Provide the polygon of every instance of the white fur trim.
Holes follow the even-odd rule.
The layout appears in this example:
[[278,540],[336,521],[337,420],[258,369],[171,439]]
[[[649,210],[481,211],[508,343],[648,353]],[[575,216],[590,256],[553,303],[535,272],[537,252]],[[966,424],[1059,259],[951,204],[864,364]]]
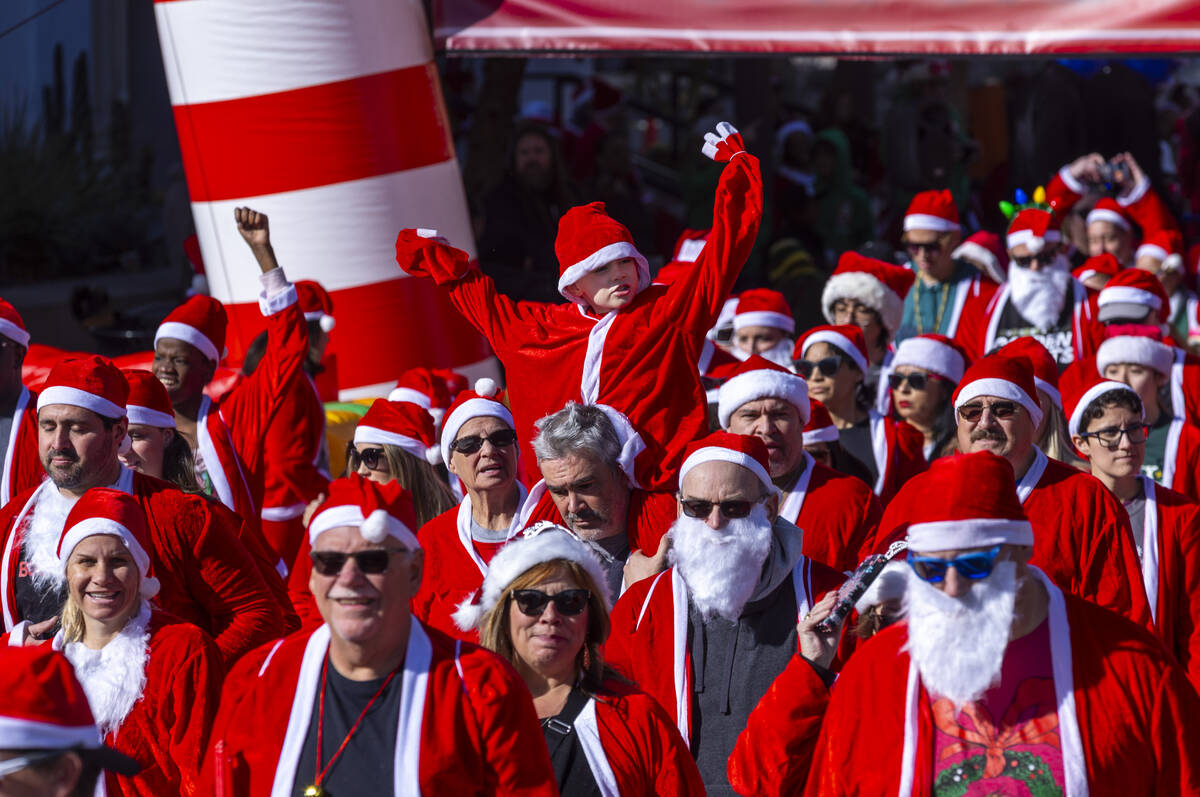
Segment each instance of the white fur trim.
[[130,424],[140,424],[163,428],[177,428],[174,416],[148,407],[126,404],[126,410],[128,419]]
[[766,369],[760,369],[738,375],[728,380],[718,390],[718,416],[722,428],[727,430],[732,415],[737,409],[749,402],[768,397],[785,400],[794,406],[799,413],[801,426],[808,422],[811,409],[806,382],[797,375]]
[[696,262],[708,239],[700,238],[702,239],[689,239],[682,242],[680,246],[675,261],[683,263],[689,263]]
[[795,323],[793,317],[780,312],[761,310],[744,312],[735,314],[733,320],[733,327],[734,331],[753,326],[761,326],[780,329],[793,336],[795,330]]
[[1068,430],[1071,437],[1077,436],[1080,432],[1080,424],[1082,420],[1082,416],[1089,406],[1102,394],[1115,390],[1125,390],[1136,395],[1130,386],[1124,383],[1109,380],[1101,382],[1088,389],[1079,399],[1073,410],[1068,422]]
[[637,262],[638,276],[638,292],[645,289],[651,282],[647,260],[631,242],[619,241],[603,247],[595,252],[567,268],[561,275],[557,285],[559,293],[568,300],[580,305],[585,304],[585,300],[572,296],[566,292],[566,288],[576,282],[588,273],[616,260],[632,258]]
[[1059,409],[1063,408],[1061,393],[1054,385],[1038,376],[1034,375],[1034,379],[1035,387],[1040,391],[1044,392]]
[[841,333],[830,330],[822,330],[808,336],[801,352],[801,358],[814,344],[823,342],[835,347],[854,362],[864,375],[869,371],[866,358],[850,339]]
[[935,215],[914,213],[904,216],[903,227],[904,232],[912,230],[923,230],[939,232],[944,232],[960,230],[962,225]]
[[840,299],[852,298],[870,307],[879,313],[884,327],[893,334],[899,327],[902,320],[904,300],[884,283],[872,275],[865,272],[844,272],[832,276],[828,279],[822,293],[822,307],[825,317],[830,323],[834,323],[832,308],[833,304]]
[[6,319],[0,319],[0,334],[8,338],[23,347],[27,347],[30,339],[30,334],[25,330],[14,323]]
[[395,402],[403,402],[415,404],[428,411],[432,406],[432,401],[430,397],[421,391],[412,388],[402,387],[397,387],[390,392],[388,396],[388,401]]
[[99,730],[105,736],[118,730],[131,710],[143,698],[146,681],[146,667],[149,655],[149,626],[151,610],[147,602],[142,601],[138,613],[127,621],[118,634],[99,649],[93,650],[78,642],[62,644],[61,630],[53,641],[72,663],[76,675],[84,690]]
[[705,463],[717,461],[730,463],[744,467],[752,472],[769,491],[775,489],[767,470],[753,457],[738,451],[720,446],[705,446],[692,453],[683,463],[680,468],[678,480],[682,490],[682,484],[690,470]]
[[855,609],[861,614],[865,613],[870,607],[884,603],[885,601],[898,599],[904,597],[907,580],[905,570],[907,566],[903,561],[893,560],[886,564],[883,569],[855,604]]
[[63,534],[56,551],[62,574],[66,574],[68,559],[75,548],[84,538],[100,535],[108,535],[118,537],[129,551],[137,566],[141,580],[141,595],[146,598],[152,598],[157,593],[158,581],[148,577],[150,562],[148,554],[128,528],[112,519],[101,517],[88,517],[75,524]]
[[426,446],[418,439],[388,431],[377,427],[360,425],[356,427],[353,443],[357,444],[363,443],[395,446],[422,461],[432,464],[437,462],[438,450],[436,446]]
[[973,241],[965,241],[952,251],[952,259],[965,259],[981,263],[992,277],[999,282],[1003,280],[1003,275],[1000,269],[1000,264],[995,254],[987,248]]
[[101,396],[68,386],[59,385],[46,388],[39,394],[37,405],[38,411],[49,405],[61,404],[79,407],[90,410],[106,418],[113,419],[124,417],[126,413],[125,407],[116,404]]
[[[354,505],[339,505],[320,512],[312,518],[308,531],[311,545],[315,545],[319,535],[331,529],[346,526],[360,529],[365,539],[372,542],[381,542],[384,536],[391,536],[397,539],[413,552],[421,548],[416,536],[403,522],[382,510],[376,510],[372,514],[373,524],[364,531],[365,520],[361,507]],[[382,524],[385,534],[377,539],[368,538],[367,533],[376,534]],[[375,513],[384,513],[385,518],[374,518]]]
[[499,387],[495,380],[487,377],[481,377],[474,382],[473,390],[477,395],[487,398],[494,398],[498,393]]
[[1110,338],[1101,343],[1097,351],[1096,362],[1099,375],[1103,377],[1108,366],[1115,364],[1137,364],[1152,368],[1158,373],[1170,374],[1175,357],[1173,347],[1150,338],[1141,336],[1124,335]]
[[18,750],[23,749],[64,749],[74,747],[82,747],[86,749],[97,749],[102,743],[101,737],[95,725],[79,726],[69,726],[35,721],[14,717],[0,716],[0,749]]
[[206,335],[197,328],[180,322],[165,322],[158,327],[154,340],[155,348],[161,339],[168,338],[180,340],[194,346],[209,360],[219,361],[221,357],[214,344]]
[[975,380],[962,386],[954,406],[956,412],[962,405],[971,400],[983,396],[988,396],[1015,401],[1028,411],[1035,427],[1039,425],[1044,414],[1038,403],[1021,388],[1013,382],[1004,379],[994,378],[986,378]]
[[442,429],[439,452],[442,461],[448,468],[451,454],[450,445],[456,438],[461,427],[471,419],[479,417],[494,417],[508,425],[510,429],[515,429],[515,423],[512,415],[508,408],[500,402],[490,398],[472,398],[459,405],[446,419]]
[[1088,187],[1075,178],[1071,173],[1068,166],[1062,166],[1058,172],[1058,176],[1070,191],[1081,195],[1087,193]]
[[1121,214],[1110,209],[1100,208],[1095,208],[1086,215],[1086,224],[1089,225],[1095,222],[1106,222],[1111,223],[1124,230],[1129,231],[1131,227],[1127,219]]
[[1157,245],[1147,243],[1139,246],[1135,252],[1135,258],[1139,258],[1145,256],[1153,257],[1161,261],[1165,260],[1169,254],[1165,249]]
[[1128,207],[1136,203],[1146,195],[1151,186],[1149,179],[1144,174],[1133,189],[1123,196],[1116,197],[1116,203],[1122,207]]
[[962,379],[966,367],[964,357],[952,347],[933,339],[920,337],[912,337],[900,342],[890,366],[892,370],[900,366],[918,367],[942,376],[956,384]]
[[330,333],[336,326],[336,321],[334,317],[321,311],[314,311],[312,312],[305,312],[304,316],[307,321],[317,321],[323,332]]
[[1183,270],[1183,259],[1181,255],[1177,253],[1172,253],[1162,261],[1160,268],[1160,272],[1174,272]]
[[1027,520],[992,518],[937,521],[913,524],[909,527],[907,537],[910,551],[939,551],[972,548],[1005,544],[1033,546],[1034,542],[1032,524]]
[[1011,250],[1020,245],[1024,245],[1034,254],[1040,251],[1046,243],[1056,243],[1062,240],[1060,230],[1047,230],[1044,236],[1038,236],[1030,229],[1023,229],[1006,235],[1006,246]]
[[803,445],[807,446],[822,442],[827,443],[837,442],[840,438],[838,429],[834,426],[830,425],[815,430],[805,431],[803,434]]
[[1100,291],[1098,299],[1098,306],[1102,308],[1108,305],[1118,303],[1130,303],[1150,307],[1157,311],[1162,309],[1162,299],[1152,292],[1129,286],[1106,287]]

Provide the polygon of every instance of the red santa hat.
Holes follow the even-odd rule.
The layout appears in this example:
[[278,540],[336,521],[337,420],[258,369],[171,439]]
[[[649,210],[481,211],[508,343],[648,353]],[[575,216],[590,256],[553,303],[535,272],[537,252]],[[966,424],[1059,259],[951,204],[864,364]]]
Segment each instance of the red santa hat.
[[1094,222],[1107,222],[1113,224],[1122,229],[1128,231],[1132,229],[1131,222],[1124,208],[1111,197],[1102,197],[1086,216],[1086,224],[1090,225]]
[[606,214],[604,202],[593,202],[586,205],[571,208],[560,218],[555,245],[555,250],[560,266],[559,293],[570,301],[581,303],[585,301],[569,294],[565,289],[589,273],[617,259],[632,258],[636,261],[638,272],[638,292],[650,285],[650,275],[647,260],[635,247],[632,236],[625,226]]
[[907,501],[909,512],[907,537],[910,551],[925,552],[979,548],[1005,544],[1027,546],[1034,545],[1033,528],[1021,505],[1012,468],[1007,460],[988,451],[938,458],[922,473],[911,478],[900,491],[919,499]]
[[209,296],[196,294],[170,312],[155,333],[154,346],[163,338],[177,339],[194,346],[208,359],[219,362],[224,356],[227,324],[227,315],[223,304]]
[[445,368],[432,369],[433,374],[442,380],[446,389],[449,399],[451,402],[463,391],[467,390],[469,386],[469,381],[465,376],[451,369]]
[[353,441],[356,445],[360,443],[395,446],[418,459],[433,465],[441,459],[440,451],[435,441],[435,433],[432,416],[418,405],[408,402],[398,402],[377,398],[356,425]]
[[148,551],[150,547],[146,517],[140,503],[130,495],[118,489],[97,487],[87,490],[71,509],[63,526],[56,550],[56,554],[62,574],[66,574],[68,559],[78,544],[88,537],[99,535],[113,536],[119,539],[129,551],[140,575],[139,595],[146,600],[154,597],[160,590],[159,581],[152,575],[152,566]]
[[1110,280],[1123,270],[1123,267],[1113,254],[1105,252],[1087,259],[1072,272],[1073,276],[1081,282],[1097,275],[1104,275]]
[[348,477],[339,478],[330,483],[327,497],[310,520],[308,530],[311,545],[315,547],[318,537],[324,532],[341,527],[358,528],[363,538],[372,543],[382,543],[388,535],[398,540],[412,552],[421,548],[415,532],[417,525],[411,493],[394,480],[386,484],[379,484],[352,472]]
[[127,382],[129,389],[126,401],[126,412],[130,424],[140,424],[162,428],[177,428],[171,403],[165,387],[151,372],[139,369],[122,369],[121,372]]
[[674,249],[671,263],[678,264],[696,262],[711,232],[711,229],[698,230],[694,229],[687,229],[678,238]]
[[1125,390],[1136,396],[1131,387],[1124,383],[1106,379],[1093,371],[1074,362],[1062,375],[1062,381],[1069,436],[1074,437],[1079,434],[1082,417],[1090,405],[1103,394],[1115,390]]
[[1006,237],[1006,246],[1010,251],[1023,244],[1030,252],[1035,254],[1041,251],[1046,244],[1059,243],[1062,239],[1058,220],[1051,212],[1036,208],[1027,208],[1016,215],[1010,225]]
[[515,423],[511,412],[504,402],[504,395],[499,389],[495,381],[489,378],[482,378],[476,381],[473,391],[464,391],[460,393],[446,414],[440,439],[440,451],[442,460],[448,468],[450,461],[450,445],[456,438],[461,427],[471,419],[479,417],[491,417],[499,419],[511,429],[515,429]]
[[525,529],[520,537],[515,538],[498,551],[489,563],[482,587],[459,604],[451,618],[459,628],[466,631],[476,628],[482,616],[496,607],[507,589],[517,578],[539,564],[562,560],[578,564],[591,577],[605,606],[611,607],[612,598],[606,573],[591,544],[581,539],[567,528],[547,521],[541,521]]
[[1154,258],[1161,262],[1160,271],[1182,271],[1184,267],[1183,260],[1183,240],[1181,235],[1178,231],[1166,229],[1153,232],[1145,237],[1142,244],[1138,247],[1135,253],[1135,258],[1146,256]]
[[967,355],[958,343],[945,336],[937,334],[926,334],[904,339],[897,348],[890,365],[893,369],[900,366],[918,367],[939,375],[956,384],[961,380],[969,361]]
[[1057,362],[1044,345],[1032,336],[1023,336],[1012,341],[995,352],[1005,356],[1026,358],[1032,366],[1034,384],[1037,389],[1045,393],[1059,409],[1063,408],[1062,396],[1059,389],[1059,370]]
[[903,229],[906,233],[911,230],[926,230],[940,233],[961,230],[957,208],[952,193],[948,190],[929,190],[916,194],[907,209],[903,223]]
[[714,461],[728,462],[748,469],[758,478],[769,493],[777,491],[769,475],[769,455],[764,443],[755,435],[740,435],[727,432],[714,432],[703,438],[692,442],[685,450],[683,463],[680,468],[678,481],[681,487],[688,473],[697,466]]
[[333,315],[333,300],[329,293],[317,282],[310,280],[299,280],[294,283],[297,293],[299,306],[307,321],[318,321],[320,328],[327,333],[331,332],[336,326],[336,321]]
[[791,311],[783,294],[771,289],[760,288],[743,291],[739,296],[733,319],[733,327],[735,331],[746,327],[761,326],[783,330],[789,337],[795,334],[795,324]]
[[832,323],[834,319],[833,306],[838,300],[853,299],[875,310],[880,316],[883,326],[892,334],[898,329],[902,320],[904,300],[916,277],[915,272],[907,268],[864,256],[852,251],[842,253],[835,271],[826,283],[822,296],[822,307],[826,319]]
[[956,411],[968,401],[983,396],[987,396],[1014,401],[1026,409],[1035,427],[1041,423],[1043,411],[1038,400],[1032,364],[1027,357],[994,353],[979,360],[967,370],[953,396],[953,404]]
[[839,431],[835,425],[827,409],[817,399],[810,399],[810,417],[803,431],[803,442],[805,446],[821,443],[831,443],[839,440]]
[[797,342],[793,350],[793,360],[802,360],[809,347],[817,343],[826,343],[837,349],[848,358],[865,374],[869,368],[868,354],[865,339],[860,328],[855,325],[822,325],[811,329]]
[[1157,319],[1157,323],[1166,323],[1170,314],[1170,301],[1157,276],[1141,269],[1132,268],[1123,270],[1108,281],[1097,297],[1098,317],[1101,322],[1125,318],[1139,319],[1148,317]]
[[0,335],[6,337],[21,346],[27,348],[29,343],[30,337],[22,318],[13,305],[0,297]]
[[994,283],[1003,284],[1007,278],[1007,259],[999,235],[989,231],[979,231],[970,236],[952,252],[952,258],[968,260],[977,265],[984,274]]
[[804,379],[788,370],[756,354],[737,364],[728,380],[721,385],[718,395],[718,416],[721,427],[727,430],[733,413],[740,407],[749,402],[765,398],[775,398],[784,400],[796,407],[802,424],[808,423],[810,407],[807,385]]
[[1148,367],[1161,374],[1169,375],[1175,360],[1175,348],[1163,342],[1160,337],[1147,334],[1127,335],[1122,334],[1111,337],[1101,343],[1097,350],[1096,363],[1098,375],[1103,376],[1108,366],[1116,364],[1136,364]]
[[49,405],[61,404],[79,407],[90,410],[108,419],[117,419],[125,416],[129,386],[121,372],[111,361],[97,355],[81,358],[69,358],[61,360],[53,366],[38,396],[37,407],[39,411]]
[[894,559],[886,564],[883,569],[855,604],[855,610],[862,614],[872,607],[890,600],[898,600],[904,597],[907,583],[906,567],[904,562]]
[[405,402],[415,404],[428,412],[433,419],[435,426],[440,423],[451,402],[445,379],[434,373],[430,368],[416,367],[405,371],[398,380],[398,386],[389,393],[388,402]]

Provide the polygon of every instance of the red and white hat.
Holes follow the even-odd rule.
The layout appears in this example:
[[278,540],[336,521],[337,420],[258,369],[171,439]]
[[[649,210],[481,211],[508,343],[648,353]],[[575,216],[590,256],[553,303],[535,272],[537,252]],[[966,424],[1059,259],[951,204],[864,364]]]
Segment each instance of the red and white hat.
[[1157,318],[1157,323],[1166,323],[1170,315],[1170,301],[1157,276],[1147,271],[1133,268],[1123,270],[1108,281],[1097,297],[1098,317],[1101,322],[1123,319]]
[[570,301],[581,303],[585,300],[567,294],[566,288],[587,274],[613,261],[632,257],[638,264],[638,292],[650,285],[650,275],[647,260],[635,247],[632,236],[625,226],[608,215],[603,202],[593,202],[586,205],[571,208],[560,219],[555,244],[555,250],[560,266],[559,293]]
[[1184,267],[1183,258],[1184,245],[1182,236],[1178,231],[1166,229],[1153,232],[1145,237],[1142,244],[1138,247],[1135,253],[1135,258],[1146,256],[1154,258],[1161,262],[1160,271],[1182,271]]
[[130,424],[141,424],[161,428],[177,428],[171,403],[165,387],[151,372],[138,369],[122,369],[121,373],[125,378],[129,388],[126,404],[126,412]]
[[210,360],[219,362],[226,354],[225,343],[228,320],[224,304],[209,296],[198,294],[193,296],[169,313],[155,333],[154,346],[163,338],[177,339],[192,345]]
[[1119,390],[1127,391],[1136,396],[1131,387],[1124,383],[1106,379],[1079,363],[1074,363],[1063,372],[1062,381],[1069,434],[1072,438],[1079,434],[1083,415],[1091,404],[1100,396],[1110,391]]
[[336,326],[336,321],[333,315],[333,301],[331,296],[318,282],[310,280],[299,280],[294,283],[297,292],[298,302],[301,310],[308,321],[318,321],[320,328],[327,333],[331,332]]
[[781,329],[789,336],[795,335],[795,324],[791,311],[783,294],[775,290],[763,288],[745,290],[739,296],[733,319],[733,330],[754,326],[762,326]]
[[925,334],[905,339],[897,347],[890,365],[893,369],[900,366],[918,367],[939,375],[956,384],[961,380],[969,361],[968,357],[958,343],[945,336],[937,334]]
[[983,396],[989,396],[1013,401],[1025,408],[1032,420],[1035,427],[1041,423],[1043,411],[1038,400],[1032,364],[1027,357],[996,353],[982,358],[968,369],[953,396],[953,405],[956,411],[968,401]]
[[469,383],[467,377],[449,368],[436,368],[432,370],[433,374],[442,380],[446,389],[450,402],[452,402],[457,398],[458,394],[468,389]]
[[1046,244],[1059,243],[1062,239],[1057,218],[1051,212],[1036,208],[1027,208],[1016,215],[1010,225],[1006,237],[1006,246],[1010,250],[1023,244],[1030,252],[1035,254],[1041,251]]
[[670,263],[692,263],[696,262],[706,243],[711,232],[711,229],[700,230],[696,229],[686,229],[677,240]]
[[831,443],[839,440],[839,431],[835,425],[827,409],[817,399],[810,399],[810,417],[803,431],[803,444],[807,446],[819,443]]
[[38,396],[37,407],[39,411],[49,405],[61,404],[79,407],[92,411],[108,419],[117,419],[125,416],[129,386],[121,372],[111,361],[97,355],[81,358],[69,358],[61,360],[53,366]]
[[151,560],[148,554],[150,547],[146,516],[139,502],[130,495],[118,489],[98,487],[87,490],[71,509],[64,524],[56,549],[56,554],[62,574],[66,574],[67,564],[71,554],[81,541],[91,536],[106,535],[117,537],[129,551],[140,575],[139,593],[143,599],[153,598],[159,591],[161,583],[153,576]]
[[353,443],[395,446],[420,460],[433,465],[440,461],[440,451],[436,443],[433,421],[429,413],[417,405],[409,402],[398,402],[376,399],[355,427]]
[[411,494],[395,480],[385,484],[379,484],[355,473],[330,482],[327,499],[320,506],[309,521],[308,532],[311,545],[315,546],[318,537],[324,532],[341,527],[358,527],[363,538],[369,542],[380,544],[388,535],[398,540],[412,552],[421,548],[415,531],[417,527],[415,511]]
[[1133,228],[1128,214],[1120,204],[1110,197],[1102,197],[1086,216],[1086,224],[1090,225],[1094,222],[1107,222],[1127,231]]
[[398,381],[398,386],[389,393],[388,402],[406,402],[415,404],[428,412],[433,419],[435,426],[439,424],[451,402],[450,395],[446,385],[446,380],[437,374],[431,369],[423,367],[416,367],[403,372]]
[[851,359],[862,373],[867,373],[869,366],[868,354],[864,335],[857,325],[822,325],[811,329],[798,340],[793,350],[793,360],[802,360],[808,348],[817,343],[826,343],[832,346]]
[[12,304],[0,297],[0,334],[15,342],[22,347],[28,347],[30,336],[20,315]]
[[1081,282],[1098,275],[1105,275],[1110,279],[1114,277],[1124,269],[1115,256],[1110,253],[1105,252],[1098,255],[1090,257],[1079,266],[1073,270],[1072,275]]
[[1169,375],[1175,360],[1175,348],[1156,337],[1148,334],[1127,335],[1123,334],[1111,337],[1103,341],[1097,349],[1096,364],[1098,375],[1103,376],[1108,366],[1116,364],[1136,364],[1148,367],[1161,374]]
[[912,230],[924,230],[938,232],[956,231],[961,229],[958,212],[952,193],[948,190],[930,190],[917,193],[910,203],[903,220],[903,228],[905,232]]
[[808,423],[810,407],[807,385],[804,379],[788,370],[757,355],[752,355],[734,368],[732,374],[721,386],[718,393],[718,416],[721,427],[727,430],[733,413],[740,407],[749,402],[765,398],[775,398],[787,401],[796,407],[802,424]]
[[680,468],[678,481],[681,486],[689,472],[696,467],[705,463],[719,461],[739,465],[751,471],[760,481],[769,493],[777,490],[769,476],[769,455],[765,445],[756,435],[741,435],[720,431],[694,441],[685,449],[684,460]]
[[479,417],[491,417],[499,419],[511,429],[515,429],[515,423],[511,412],[504,402],[504,395],[499,389],[495,381],[489,378],[482,378],[476,381],[473,391],[463,391],[456,399],[445,416],[440,439],[440,452],[443,463],[448,467],[450,463],[450,446],[456,438],[461,427],[471,419]]
[[1003,284],[1007,278],[1007,259],[998,234],[988,231],[979,231],[964,239],[966,240],[952,251],[952,259],[964,259],[976,264],[991,281],[997,284]]
[[1032,336],[1023,336],[1012,341],[999,349],[996,353],[1011,357],[1025,357],[1033,368],[1033,379],[1035,387],[1046,394],[1059,409],[1063,408],[1062,396],[1059,389],[1059,370],[1057,362],[1045,346]]
[[900,490],[909,495],[904,504],[909,509],[907,537],[910,551],[924,552],[979,548],[1005,544],[1027,546],[1034,545],[1033,528],[1021,505],[1012,468],[1007,460],[988,451],[938,458],[923,472],[911,478]]
[[879,313],[883,326],[892,334],[899,328],[902,319],[904,301],[915,280],[915,272],[907,268],[864,256],[852,251],[847,251],[841,255],[835,270],[827,282],[822,294],[822,307],[825,317],[832,324],[834,320],[833,305],[839,300],[854,299]]

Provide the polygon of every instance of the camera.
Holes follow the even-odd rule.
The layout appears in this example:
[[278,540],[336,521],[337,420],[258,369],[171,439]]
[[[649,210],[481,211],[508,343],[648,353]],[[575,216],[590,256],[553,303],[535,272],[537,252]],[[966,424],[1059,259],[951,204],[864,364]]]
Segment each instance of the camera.
[[1106,190],[1112,191],[1118,186],[1129,186],[1132,182],[1132,171],[1128,163],[1110,160],[1100,166],[1100,182]]

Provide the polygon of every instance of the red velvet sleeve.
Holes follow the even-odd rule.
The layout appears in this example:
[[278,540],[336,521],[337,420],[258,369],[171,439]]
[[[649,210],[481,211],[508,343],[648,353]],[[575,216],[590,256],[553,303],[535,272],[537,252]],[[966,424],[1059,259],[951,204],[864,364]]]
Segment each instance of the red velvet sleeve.
[[169,671],[170,685],[167,689],[172,705],[172,713],[177,722],[167,730],[166,746],[180,773],[182,793],[186,795],[198,795],[203,793],[200,787],[200,773],[212,726],[219,704],[221,692],[222,672],[220,653],[213,642],[199,629],[182,624],[171,632],[180,636],[178,658],[172,661]]
[[1200,727],[1200,697],[1191,689],[1181,669],[1172,664],[1166,668],[1154,692],[1154,704],[1150,719],[1151,726],[1149,732],[1156,751],[1157,795],[1196,794],[1200,788]]
[[[1079,495],[1080,500],[1093,500],[1097,503],[1092,509],[1094,514],[1090,524],[1094,531],[1091,550],[1080,551],[1086,557],[1081,567],[1084,582],[1077,595],[1127,617],[1153,633],[1154,630],[1141,573],[1141,569],[1127,514],[1114,496],[1102,487],[1091,491],[1091,495]],[[1080,525],[1088,525],[1088,518],[1079,518]]]
[[1190,507],[1186,519],[1178,524],[1178,533],[1163,539],[1164,548],[1172,545],[1173,551],[1163,551],[1162,561],[1173,563],[1174,570],[1167,584],[1170,590],[1168,597],[1174,604],[1174,639],[1167,641],[1186,673],[1194,689],[1200,695],[1200,558],[1195,553],[1200,550],[1200,508]]

